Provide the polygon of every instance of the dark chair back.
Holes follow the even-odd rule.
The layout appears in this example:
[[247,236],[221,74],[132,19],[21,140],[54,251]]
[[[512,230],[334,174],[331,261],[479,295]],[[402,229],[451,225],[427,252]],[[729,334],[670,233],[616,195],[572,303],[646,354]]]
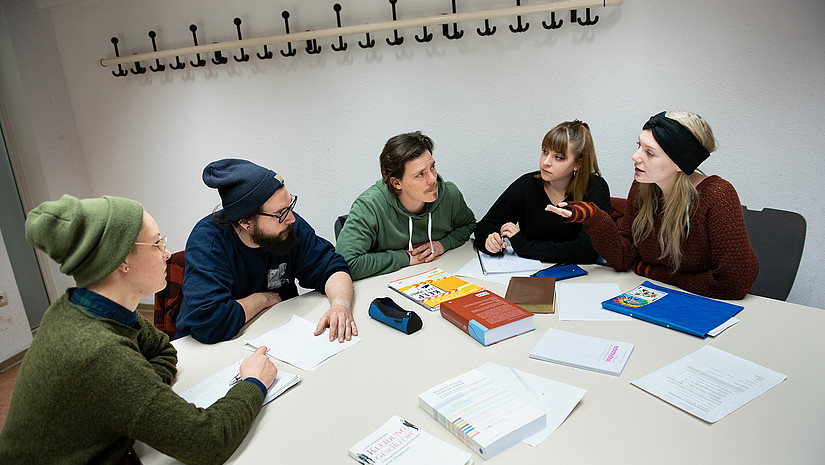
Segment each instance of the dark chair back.
[[802,255],[806,236],[806,222],[803,216],[798,213],[768,208],[758,211],[749,210],[744,205],[742,209],[751,245],[759,260],[759,274],[751,289],[751,294],[767,297],[783,301],[787,299],[794,282]]
[[154,319],[154,326],[158,329],[169,335],[170,339],[174,339],[176,332],[176,321],[182,302],[182,293],[181,291],[184,273],[185,262],[184,257],[184,251],[180,251],[171,255],[167,262],[167,287],[155,294]]
[[336,240],[336,242],[345,222],[348,217],[348,215],[341,215],[335,220],[334,227],[334,235]]

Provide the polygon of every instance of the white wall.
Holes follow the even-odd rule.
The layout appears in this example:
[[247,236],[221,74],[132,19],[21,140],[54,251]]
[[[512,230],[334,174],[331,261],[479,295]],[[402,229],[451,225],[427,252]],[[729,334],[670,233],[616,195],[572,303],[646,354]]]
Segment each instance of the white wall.
[[[92,195],[115,194],[139,199],[156,218],[174,251],[183,248],[191,226],[219,202],[217,193],[201,184],[200,173],[206,163],[227,156],[244,157],[277,170],[300,197],[297,210],[324,236],[331,237],[334,217],[347,211],[352,200],[379,177],[377,157],[387,137],[418,128],[435,139],[439,173],[456,182],[479,219],[501,191],[519,174],[536,168],[542,135],[560,121],[578,118],[591,124],[602,171],[615,196],[625,196],[632,179],[631,155],[642,124],[651,115],[668,108],[698,111],[712,124],[721,148],[702,167],[706,173],[722,175],[737,187],[742,203],[752,208],[772,207],[798,211],[808,219],[806,251],[789,301],[821,307],[825,294],[815,282],[825,274],[822,232],[825,226],[821,181],[825,172],[817,150],[825,145],[825,2],[814,0],[779,2],[767,0],[693,1],[629,0],[621,7],[596,9],[601,20],[593,27],[570,26],[568,12],[558,15],[566,22],[560,30],[546,32],[539,24],[550,15],[524,17],[531,25],[528,32],[514,35],[505,29],[516,19],[493,19],[499,31],[492,37],[478,37],[475,24],[461,24],[465,38],[448,42],[435,27],[436,38],[430,44],[418,44],[413,37],[419,30],[404,30],[405,44],[391,48],[383,40],[392,33],[376,33],[377,47],[363,51],[351,36],[347,52],[330,51],[334,39],[321,40],[322,54],[306,55],[301,42],[297,57],[229,64],[116,78],[96,61],[113,55],[110,37],[118,36],[122,54],[151,51],[147,30],[157,30],[161,49],[192,45],[189,23],[198,24],[200,43],[235,39],[234,16],[243,18],[245,38],[283,33],[282,9],[291,11],[291,31],[334,27],[333,1],[249,0],[226,2],[214,0],[71,1],[43,2],[53,25],[58,54],[70,102],[53,103],[61,121],[74,120],[84,171],[74,179],[44,171],[44,181],[68,191],[89,181]],[[391,8],[385,0],[342,0],[345,25],[389,20]],[[437,15],[450,9],[447,0],[399,1],[399,18]],[[514,4],[507,0],[459,2],[459,9],[504,8]],[[30,93],[53,87],[49,70],[24,85]],[[60,149],[31,154],[45,167],[65,159]],[[54,116],[37,115],[36,123]]]
[[7,301],[5,305],[0,306],[0,366],[7,360],[27,348],[32,340],[32,335],[19,292],[15,282],[12,268],[3,241],[2,233],[0,233],[0,291],[5,292]]

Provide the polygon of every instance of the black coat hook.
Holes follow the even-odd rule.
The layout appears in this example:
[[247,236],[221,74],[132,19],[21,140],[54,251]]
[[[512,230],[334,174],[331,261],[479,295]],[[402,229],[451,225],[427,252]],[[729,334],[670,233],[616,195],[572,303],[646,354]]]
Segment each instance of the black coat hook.
[[551,21],[549,25],[546,21],[542,21],[542,26],[546,29],[550,30],[551,29],[557,29],[561,27],[563,23],[563,20],[558,20],[558,22],[556,21],[555,12],[551,12]]
[[140,61],[136,61],[134,62],[134,66],[135,67],[130,70],[133,74],[142,74],[146,73],[147,69],[147,68],[140,65]]
[[358,42],[359,46],[366,49],[367,48],[372,48],[375,44],[375,40],[370,38],[370,34],[368,31],[366,34],[366,43],[360,41]]
[[428,42],[432,40],[434,36],[433,33],[428,33],[427,26],[423,26],[423,37],[419,37],[418,35],[415,35],[415,39],[417,42],[422,43]]
[[267,59],[272,59],[274,56],[273,52],[272,52],[268,50],[268,47],[265,43],[263,46],[263,54],[259,53],[256,53],[257,57],[262,60]]
[[[527,31],[529,27],[529,23],[525,21],[522,26],[522,18],[519,14],[517,17],[517,26],[510,25],[509,28],[513,33],[518,33]],[[516,0],[516,7],[520,6],[520,0]]]
[[[250,55],[245,52],[243,48],[240,48],[241,56],[232,56],[236,62],[245,62],[250,59]],[[241,26],[242,20],[236,16],[234,19],[234,24],[236,25],[238,40],[242,40]]]
[[489,19],[485,19],[485,30],[482,31],[480,28],[476,28],[479,35],[484,36],[488,36],[493,35],[496,31],[496,25],[491,28],[489,23]]
[[[331,45],[331,48],[336,51],[343,51],[347,49],[348,44],[343,42],[342,36],[338,36],[338,45],[336,46],[335,44]],[[342,26],[341,19],[341,15],[340,13],[342,8],[340,4],[338,2],[332,6],[336,14],[337,25],[339,28]]]
[[[399,36],[397,29],[394,29],[394,37],[392,41],[387,37],[386,41],[389,45],[394,46],[400,45],[404,42],[404,37]],[[397,0],[388,0],[392,7],[392,13],[393,21],[397,20],[396,10],[396,6]]]
[[[128,75],[128,71],[124,70],[120,64],[118,64],[118,72],[112,71],[113,76],[120,77]],[[117,37],[111,37],[111,41],[114,47],[116,57],[119,57],[118,44],[119,41]]]
[[[443,35],[447,38],[452,40],[456,39],[460,39],[464,34],[464,30],[458,30],[457,23],[452,23],[453,31],[451,34],[449,31],[449,25],[444,23],[443,28]],[[452,0],[452,13],[455,14],[457,10],[456,7],[456,1]]]
[[[151,40],[154,53],[157,52],[156,35],[156,31],[149,31],[148,34]],[[166,66],[160,63],[159,59],[156,59],[156,66],[154,67],[150,66],[149,69],[154,72],[164,71]]]
[[176,63],[174,64],[169,64],[170,69],[177,70],[184,69],[185,67],[185,63],[180,61],[180,57],[176,55],[175,60],[176,58]]
[[[206,60],[202,59],[199,53],[196,53],[197,62],[190,61],[190,64],[194,67],[201,67],[207,64]],[[196,31],[197,33],[197,27],[195,24],[191,24],[189,28],[192,33],[193,37],[194,46],[198,46],[197,36]]]
[[[216,65],[220,65],[225,64],[228,62],[228,58],[223,56],[221,51],[219,50],[218,50],[214,52],[214,58],[211,59],[211,62]],[[217,42],[212,42],[215,43]]]
[[586,11],[585,19],[583,20],[577,17],[577,10],[571,10],[571,23],[577,23],[582,26],[587,26],[594,25],[599,21],[599,17],[597,14],[592,20],[590,14],[590,8],[587,8]]
[[[317,43],[317,39],[310,39],[306,40],[306,45],[305,49],[308,54],[317,54],[321,52],[322,50],[321,45],[320,47]],[[305,31],[309,33],[309,30]]]
[[[292,48],[291,42],[288,42],[288,51],[281,50],[280,53],[285,57],[291,57],[296,55],[297,50]],[[287,11],[283,11],[282,14],[285,24],[285,32],[287,35],[290,34],[288,20],[291,14]]]

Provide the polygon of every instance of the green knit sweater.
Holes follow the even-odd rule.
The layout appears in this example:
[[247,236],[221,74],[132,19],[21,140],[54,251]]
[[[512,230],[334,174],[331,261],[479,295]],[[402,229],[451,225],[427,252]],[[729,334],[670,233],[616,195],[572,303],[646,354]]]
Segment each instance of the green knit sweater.
[[265,398],[260,388],[252,382],[241,382],[232,387],[226,396],[208,408],[202,409],[190,404],[173,392],[170,386],[176,373],[177,355],[167,336],[139,315],[136,330],[112,320],[97,318],[70,302],[68,292],[49,307],[19,370],[8,417],[0,437],[0,464],[120,464],[135,438],[185,463],[223,463],[244,439]]
[[410,256],[406,253],[410,240],[415,244],[426,242],[430,239],[440,242],[445,252],[461,245],[467,241],[475,227],[476,222],[473,212],[467,205],[459,189],[451,182],[444,180],[438,175],[438,197],[434,202],[426,204],[424,211],[416,215],[409,212],[380,179],[354,201],[336,243],[336,250],[348,262],[353,280],[392,272],[409,265]]

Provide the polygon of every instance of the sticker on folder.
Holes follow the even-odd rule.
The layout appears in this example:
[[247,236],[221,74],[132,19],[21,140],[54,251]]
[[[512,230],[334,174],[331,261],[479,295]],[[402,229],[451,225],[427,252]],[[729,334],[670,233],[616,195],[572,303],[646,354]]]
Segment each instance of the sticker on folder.
[[631,308],[638,308],[656,301],[667,295],[667,293],[665,292],[640,285],[632,290],[618,296],[613,299],[614,303]]

